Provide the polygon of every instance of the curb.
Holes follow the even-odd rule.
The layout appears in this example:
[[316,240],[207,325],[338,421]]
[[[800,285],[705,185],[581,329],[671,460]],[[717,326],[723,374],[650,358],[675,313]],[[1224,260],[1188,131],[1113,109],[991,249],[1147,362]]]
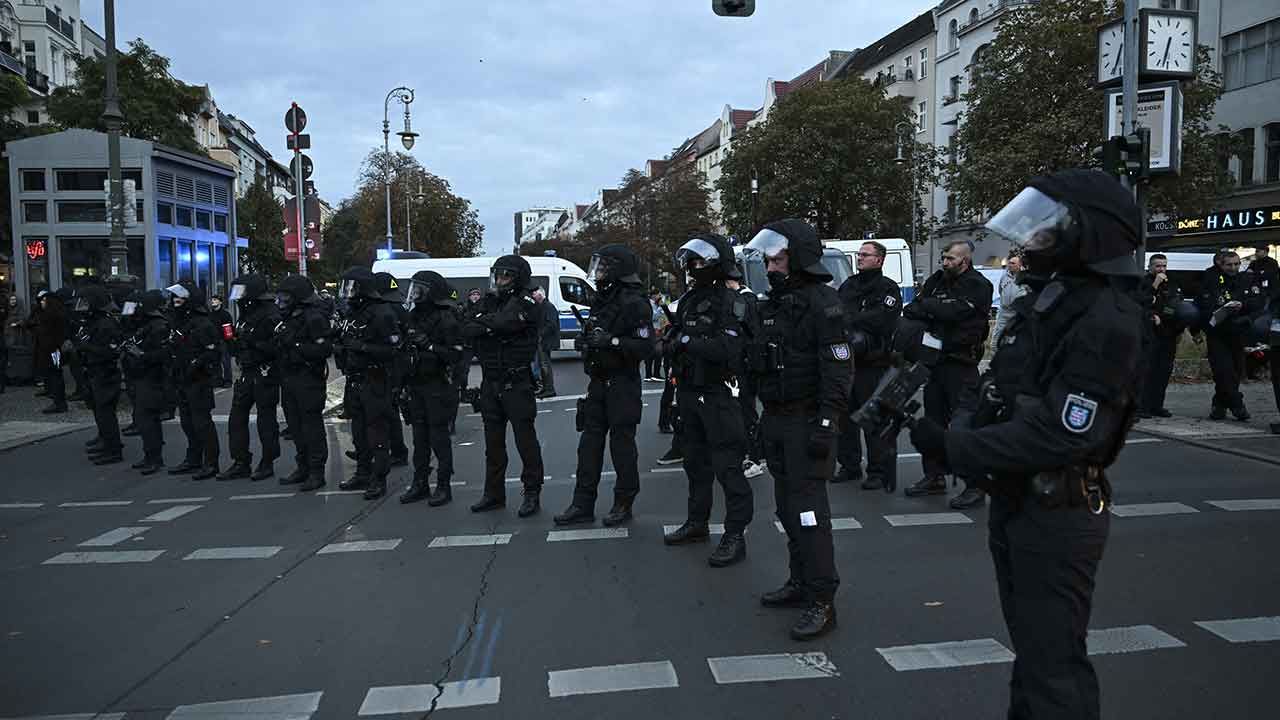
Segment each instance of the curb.
[[0,442],[0,453],[7,452],[28,445],[80,431],[93,428],[93,423],[66,423],[65,426],[52,430],[23,436],[6,441]]
[[[1148,429],[1136,428],[1134,431],[1173,442],[1178,442],[1194,447],[1218,453],[1240,457],[1271,465],[1280,466],[1280,457],[1273,457],[1248,450],[1218,446],[1206,441]],[[1270,433],[1262,433],[1258,435],[1243,436],[1239,439],[1248,438],[1271,437]],[[1228,437],[1216,439],[1233,439]]]

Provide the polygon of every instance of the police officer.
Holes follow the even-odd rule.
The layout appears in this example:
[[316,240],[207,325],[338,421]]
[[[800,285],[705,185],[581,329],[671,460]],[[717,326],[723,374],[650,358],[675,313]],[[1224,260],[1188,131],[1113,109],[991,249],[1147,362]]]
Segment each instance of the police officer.
[[[393,404],[396,411],[392,415],[389,429],[390,447],[390,467],[402,467],[408,465],[409,457],[401,415],[401,400],[407,366],[407,355],[398,352],[396,358],[392,364]],[[399,336],[403,342],[409,322],[409,312],[405,305],[405,299],[394,276],[386,272],[380,272],[375,274],[383,300],[394,312]]]
[[[742,464],[744,476],[749,479],[763,475],[767,463],[763,455],[763,447],[760,436],[759,417],[757,406],[757,390],[755,386],[756,380],[752,373],[746,372],[739,379],[739,390],[738,399],[743,415],[746,442],[744,458]],[[732,291],[737,293],[747,306],[742,326],[744,347],[750,345],[759,334],[758,299],[752,289],[743,284],[742,270],[739,262],[735,261],[734,267],[725,280],[725,286]]]
[[178,394],[178,404],[181,426],[187,440],[187,449],[183,462],[169,470],[170,475],[192,474],[192,480],[202,480],[214,477],[218,473],[219,443],[211,415],[214,404],[213,390],[221,374],[221,335],[210,319],[203,289],[188,281],[167,287],[176,321],[173,325],[171,340],[172,359],[171,372]]
[[[406,294],[405,305],[410,309],[405,341],[410,360],[405,380],[407,394],[401,401],[411,424],[414,444],[414,474],[410,485],[399,499],[401,503],[412,503],[428,497],[428,505],[435,507],[450,503],[453,471],[452,443],[449,435],[449,421],[456,415],[458,403],[452,376],[462,352],[459,330],[460,322],[455,293],[445,278],[433,271],[420,271],[413,276]],[[431,456],[434,452],[438,466],[434,493],[430,490]]]
[[135,423],[143,446],[143,458],[131,466],[143,475],[151,475],[163,468],[163,434],[160,419],[166,408],[165,388],[171,357],[170,339],[171,329],[165,310],[166,298],[163,290],[149,290],[142,293],[132,314],[138,316],[138,326],[133,335],[126,344],[127,367],[132,379],[135,401]]
[[289,275],[281,283],[276,296],[281,318],[275,329],[275,351],[282,378],[282,399],[287,423],[292,428],[291,439],[295,445],[295,471],[279,481],[281,485],[301,484],[300,491],[307,492],[324,487],[328,447],[323,422],[329,357],[332,353],[332,331],[329,319],[309,278],[299,275]]
[[1009,718],[1092,720],[1100,717],[1098,682],[1085,647],[1095,579],[1108,533],[1110,489],[1106,471],[1123,445],[1135,403],[1133,389],[1140,349],[1141,310],[1134,297],[1139,269],[1131,256],[1139,242],[1140,214],[1129,192],[1104,172],[1070,169],[1036,179],[986,224],[988,230],[1023,247],[1031,272],[1053,276],[1045,287],[1018,299],[1019,311],[1003,334],[983,386],[996,388],[975,410],[972,424],[953,423],[949,430],[928,416],[917,421],[910,438],[920,452],[943,458],[967,477],[981,477],[993,496],[989,514],[989,540],[1004,616],[1016,656],[1012,672]]
[[[993,285],[972,266],[972,245],[965,240],[949,243],[944,251],[941,268],[928,278],[916,299],[904,308],[903,317],[927,324],[930,333],[941,342],[941,358],[934,365],[924,392],[925,415],[944,427],[949,423],[964,394],[976,390],[978,376],[977,367],[982,357],[989,328],[988,323],[993,292]],[[947,467],[939,456],[926,454],[922,458],[924,477],[904,491],[908,497],[945,494]],[[950,503],[953,508],[962,509],[984,503],[985,496],[982,490],[966,480],[966,489]]]
[[598,288],[582,335],[575,339],[575,347],[585,351],[584,368],[590,379],[585,397],[578,402],[576,421],[580,433],[575,491],[570,506],[553,518],[556,525],[569,525],[593,522],[607,434],[616,475],[613,504],[603,521],[606,526],[623,525],[631,519],[634,501],[639,491],[638,451],[636,445],[636,430],[642,415],[640,364],[655,351],[651,309],[641,291],[637,257],[626,245],[610,244],[593,253],[588,273]]
[[725,534],[708,561],[712,567],[726,567],[746,558],[745,532],[753,513],[752,490],[742,471],[746,439],[738,379],[744,372],[743,324],[747,310],[746,300],[726,287],[723,281],[734,272],[735,261],[732,249],[724,237],[709,233],[695,236],[678,249],[674,264],[685,271],[691,287],[678,301],[673,331],[668,335],[677,383],[676,399],[682,428],[679,434],[684,467],[690,487],[686,522],[663,538],[668,546],[708,541],[714,481],[719,481],[726,499]]
[[1202,276],[1200,294],[1196,302],[1206,320],[1207,353],[1214,379],[1215,390],[1211,403],[1210,419],[1220,420],[1225,418],[1228,409],[1238,421],[1247,421],[1251,417],[1245,405],[1239,386],[1244,374],[1244,348],[1254,318],[1265,309],[1266,298],[1261,289],[1254,281],[1255,276],[1240,272],[1241,260],[1236,252],[1228,250],[1217,253],[1214,267],[1209,268]]
[[349,391],[352,438],[357,455],[357,466],[354,475],[338,485],[343,490],[363,489],[366,501],[384,496],[390,467],[391,425],[395,410],[393,399],[397,350],[401,342],[399,324],[394,310],[385,300],[381,283],[367,267],[353,267],[343,274],[340,294],[350,306],[350,316],[338,341],[336,351],[341,354]]
[[474,512],[483,512],[505,507],[505,472],[507,467],[506,424],[510,422],[522,465],[523,500],[517,514],[523,518],[539,512],[543,472],[543,463],[535,426],[537,412],[531,364],[537,351],[539,318],[538,308],[530,293],[531,271],[528,261],[517,255],[505,255],[496,260],[491,269],[492,292],[484,297],[471,316],[464,319],[461,331],[463,338],[471,342],[482,364],[482,379],[479,402],[485,433],[486,472],[484,496],[470,508]]
[[[280,371],[276,362],[275,329],[281,320],[275,294],[271,292],[266,278],[256,273],[235,278],[228,294],[230,301],[238,305],[239,321],[235,324],[230,345],[241,374],[234,382],[228,426],[228,447],[234,464],[218,476],[218,481],[247,477],[256,482],[273,476],[273,463],[280,454],[279,431],[277,414],[280,398]],[[249,412],[256,407],[257,429],[262,454],[257,468],[253,469],[249,441]]]
[[759,252],[764,258],[770,290],[760,309],[761,335],[752,347],[753,366],[759,377],[759,391],[764,410],[760,426],[769,471],[774,477],[776,515],[787,533],[790,573],[785,585],[760,597],[764,607],[807,607],[790,632],[795,640],[815,639],[836,627],[837,619],[833,601],[839,580],[835,565],[827,484],[834,470],[836,445],[842,418],[847,414],[853,369],[851,350],[846,340],[844,310],[836,291],[826,284],[832,277],[821,263],[822,245],[812,227],[797,218],[768,223],[747,246],[748,252]]
[[122,461],[122,444],[116,412],[121,386],[121,377],[119,365],[120,350],[124,339],[119,322],[114,315],[116,308],[106,289],[99,285],[87,285],[80,292],[76,301],[75,311],[82,316],[84,329],[82,339],[77,345],[77,350],[81,355],[91,392],[92,406],[100,444],[90,458],[95,465],[113,464]]
[[[134,289],[128,291],[121,306],[119,321],[125,344],[121,350],[127,350],[129,341],[146,325],[145,316],[140,309],[141,301],[145,293],[141,290]],[[132,355],[126,351],[121,353],[121,368],[123,376],[125,392],[130,402],[131,412],[130,421],[127,426],[121,429],[121,435],[126,437],[139,435],[137,425],[138,405],[136,393],[135,373],[131,371]]]
[[1173,414],[1163,406],[1173,366],[1178,341],[1183,329],[1177,318],[1177,307],[1182,297],[1177,285],[1167,274],[1167,257],[1159,252],[1150,256],[1147,271],[1141,282],[1141,303],[1144,309],[1144,356],[1140,366],[1141,373],[1137,415],[1141,418],[1169,417]]
[[[898,284],[884,275],[882,269],[887,252],[885,246],[875,241],[869,241],[862,244],[857,253],[857,273],[846,280],[837,291],[843,308],[850,348],[854,355],[854,372],[850,410],[859,409],[875,391],[889,366],[892,340],[901,312],[901,291]],[[866,433],[867,463],[866,479],[860,484],[863,489],[871,490],[883,488],[890,492],[896,491],[896,444],[874,433]],[[845,416],[841,418],[842,426],[839,448],[841,469],[831,480],[837,483],[861,478],[862,428]]]

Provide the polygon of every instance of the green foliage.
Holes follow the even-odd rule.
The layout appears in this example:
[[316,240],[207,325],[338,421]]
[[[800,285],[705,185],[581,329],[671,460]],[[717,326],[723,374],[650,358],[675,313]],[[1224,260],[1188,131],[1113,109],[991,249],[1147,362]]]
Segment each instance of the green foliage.
[[[203,105],[203,94],[199,88],[181,83],[169,74],[170,62],[139,39],[129,43],[129,51],[118,56],[117,73],[121,109],[124,119],[121,131],[124,136],[155,141],[185,151],[204,154],[194,137],[190,122]],[[106,127],[102,119],[105,93],[105,60],[85,56],[77,61],[77,84],[56,88],[48,99],[48,110],[53,123],[61,128],[83,128],[106,132]]]
[[262,176],[258,176],[237,204],[237,231],[249,241],[248,248],[240,253],[243,273],[254,272],[266,275],[275,285],[294,265],[285,259],[283,234],[286,228],[283,206],[276,199]]
[[[751,178],[756,174],[760,187],[755,202],[755,227],[787,216],[809,220],[822,238],[860,238],[869,232],[891,237],[911,237],[912,167],[916,168],[915,192],[926,193],[938,171],[933,146],[905,141],[916,125],[907,98],[889,98],[883,89],[856,77],[821,83],[791,94],[771,110],[766,121],[735,136],[718,182],[727,226],[740,238],[748,238],[753,232]],[[897,162],[898,146],[903,143],[904,162]],[[917,219],[923,227],[924,216],[917,202]]]
[[[957,158],[946,180],[960,207],[979,216],[998,208],[1019,192],[1030,177],[1058,169],[1099,166],[1091,151],[1104,141],[1104,92],[1093,85],[1096,75],[1097,27],[1121,16],[1121,8],[1094,0],[1044,0],[1001,17],[999,34],[972,63],[968,91],[963,97],[967,104],[954,140]],[[1198,76],[1183,86],[1182,175],[1162,175],[1152,178],[1150,210],[1190,213],[1208,209],[1214,198],[1227,192],[1231,184],[1209,126],[1215,105],[1222,92],[1219,74],[1214,71],[1206,47],[1197,49]]]
[[391,221],[396,249],[405,249],[410,236],[407,231],[407,219],[412,221],[411,249],[427,253],[434,257],[467,257],[477,255],[482,247],[484,227],[478,220],[478,213],[467,200],[454,194],[448,181],[425,170],[412,155],[398,152],[390,155],[376,150],[367,155],[360,171],[359,184],[351,205],[358,221],[358,237],[350,248],[351,263],[372,263],[377,248],[385,247],[386,221],[386,200],[384,179],[389,171],[391,182]]
[[357,249],[360,245],[360,229],[358,212],[352,200],[346,199],[340,204],[327,224],[322,227],[323,241],[321,260],[310,265],[308,269],[317,285],[332,282],[336,283],[346,269],[354,264],[367,263],[367,258],[363,256],[364,250],[360,250],[361,255],[356,257]]

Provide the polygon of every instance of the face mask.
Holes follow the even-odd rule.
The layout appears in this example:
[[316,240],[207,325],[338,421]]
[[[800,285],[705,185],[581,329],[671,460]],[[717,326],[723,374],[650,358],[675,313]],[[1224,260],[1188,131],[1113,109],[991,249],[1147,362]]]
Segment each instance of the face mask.
[[771,289],[776,290],[781,290],[786,286],[787,275],[778,271],[767,272],[767,278],[769,282]]

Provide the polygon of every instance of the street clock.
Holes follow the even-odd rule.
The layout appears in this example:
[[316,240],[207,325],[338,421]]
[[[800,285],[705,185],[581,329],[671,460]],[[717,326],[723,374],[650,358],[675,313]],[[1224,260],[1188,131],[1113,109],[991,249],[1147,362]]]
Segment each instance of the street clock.
[[1100,28],[1097,33],[1097,68],[1096,77],[1099,85],[1108,85],[1122,80],[1124,65],[1124,26],[1123,21],[1117,21]]
[[1195,56],[1197,40],[1197,13],[1189,11],[1142,9],[1140,13],[1140,75],[1165,78],[1190,79],[1195,75]]

